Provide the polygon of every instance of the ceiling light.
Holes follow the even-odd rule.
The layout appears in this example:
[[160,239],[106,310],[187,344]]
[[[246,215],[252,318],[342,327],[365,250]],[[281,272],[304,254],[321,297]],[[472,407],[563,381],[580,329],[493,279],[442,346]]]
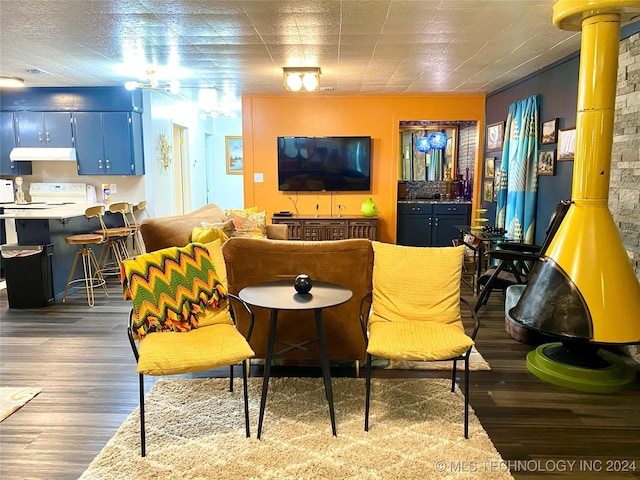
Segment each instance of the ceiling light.
[[145,82],[133,81],[128,81],[123,84],[127,90],[144,89],[151,89],[167,91],[177,95],[180,94],[180,84],[178,80],[174,79],[169,82],[161,83],[158,80],[157,72],[153,70],[146,70],[146,76],[147,78]]
[[283,78],[285,90],[295,92],[302,90],[307,91],[319,91],[319,78],[321,71],[319,67],[302,67],[298,68],[292,67],[283,67]]
[[15,88],[25,87],[24,86],[24,80],[21,78],[9,76],[0,76],[0,87]]

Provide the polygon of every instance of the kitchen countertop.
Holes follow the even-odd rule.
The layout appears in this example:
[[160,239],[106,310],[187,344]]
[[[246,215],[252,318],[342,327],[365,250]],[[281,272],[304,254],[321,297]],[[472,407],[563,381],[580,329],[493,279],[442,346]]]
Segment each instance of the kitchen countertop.
[[4,204],[0,205],[4,208],[4,214],[0,214],[0,219],[29,220],[36,220],[40,219],[51,220],[62,220],[74,217],[84,216],[85,210],[89,207],[98,204],[79,203],[56,205],[36,203],[37,204]]

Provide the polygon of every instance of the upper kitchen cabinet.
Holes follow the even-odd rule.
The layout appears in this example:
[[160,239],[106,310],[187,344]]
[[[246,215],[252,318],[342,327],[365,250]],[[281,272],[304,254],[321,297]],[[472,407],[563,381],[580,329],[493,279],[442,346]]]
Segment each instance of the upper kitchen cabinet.
[[15,112],[16,140],[17,146],[22,147],[62,147],[69,148],[73,147],[72,124],[71,114],[68,112],[43,112],[21,111]]
[[12,112],[0,112],[0,175],[30,175],[32,172],[31,162],[12,162],[10,159],[10,152],[16,145],[16,139],[14,127],[14,117]]
[[142,121],[141,114],[134,112],[75,112],[74,116],[75,132],[75,144],[79,175],[144,175],[144,169],[142,135]]

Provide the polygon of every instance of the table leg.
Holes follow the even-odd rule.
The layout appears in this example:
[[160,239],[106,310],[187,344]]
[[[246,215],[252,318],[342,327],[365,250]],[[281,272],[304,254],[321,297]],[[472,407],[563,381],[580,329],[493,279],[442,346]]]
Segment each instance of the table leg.
[[320,352],[321,366],[324,380],[325,394],[328,402],[333,435],[337,435],[336,431],[335,416],[331,381],[330,366],[326,346],[322,314],[322,309],[314,309],[318,337],[319,337]]
[[272,359],[275,341],[277,321],[278,311],[276,308],[271,311],[267,349],[263,377],[263,384],[261,398],[257,438],[260,439],[261,437],[263,421],[266,404]]

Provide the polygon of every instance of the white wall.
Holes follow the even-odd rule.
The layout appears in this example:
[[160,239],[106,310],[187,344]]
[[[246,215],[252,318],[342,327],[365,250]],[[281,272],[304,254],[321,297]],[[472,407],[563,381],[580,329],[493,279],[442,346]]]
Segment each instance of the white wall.
[[[143,97],[144,112],[143,117],[145,168],[144,188],[150,212],[154,216],[166,216],[176,214],[176,193],[174,185],[175,167],[173,163],[165,170],[160,163],[158,149],[159,136],[162,132],[168,137],[171,145],[175,147],[172,137],[174,123],[187,129],[188,144],[185,150],[188,157],[188,175],[190,179],[188,190],[192,211],[208,203],[216,203],[222,208],[242,208],[244,199],[242,175],[227,175],[225,160],[225,135],[241,136],[241,119],[221,118],[201,118],[201,113],[193,102],[177,100],[173,97],[162,92],[145,91]],[[212,151],[207,153],[206,144],[208,134]],[[206,161],[213,161],[212,165],[207,165]]]
[[211,191],[209,197],[210,203],[214,203],[225,209],[231,208],[236,209],[244,208],[244,198],[243,175],[232,174],[230,175],[226,173],[226,150],[225,136],[242,136],[242,122],[240,117],[235,119],[224,117],[211,119],[210,120],[212,128],[212,142],[213,152],[211,156],[213,163],[213,168],[209,169],[207,181]]

